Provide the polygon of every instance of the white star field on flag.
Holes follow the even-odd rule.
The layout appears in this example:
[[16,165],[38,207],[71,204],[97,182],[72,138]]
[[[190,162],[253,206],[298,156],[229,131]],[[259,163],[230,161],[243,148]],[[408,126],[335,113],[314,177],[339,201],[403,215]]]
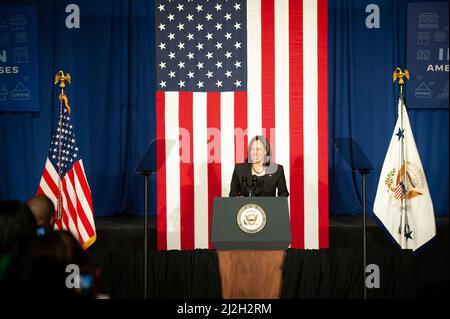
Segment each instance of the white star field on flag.
[[[49,158],[55,168],[59,169],[61,166],[62,174],[63,176],[65,174],[68,166],[70,170],[72,164],[79,159],[78,146],[77,148],[76,142],[75,135],[73,131],[73,127],[70,122],[70,118],[68,113],[66,109],[64,108],[63,112],[61,129],[59,126],[56,130],[55,134],[52,135],[52,139],[50,143]],[[61,141],[61,152],[59,155],[59,145]],[[60,161],[57,159],[60,155]]]
[[169,91],[246,91],[246,46],[245,42],[246,30],[245,4],[232,0],[203,1],[197,0],[158,0],[156,4],[157,18],[156,17],[157,84],[158,90]]

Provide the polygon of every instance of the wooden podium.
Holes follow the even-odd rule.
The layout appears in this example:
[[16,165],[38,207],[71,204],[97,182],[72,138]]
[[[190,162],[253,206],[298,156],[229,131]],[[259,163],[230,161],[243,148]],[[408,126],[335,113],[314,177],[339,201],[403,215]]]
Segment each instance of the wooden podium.
[[[230,198],[216,197],[214,201],[211,234],[211,240],[217,252],[223,299],[275,299],[280,298],[282,279],[282,270],[285,252],[291,242],[291,232],[289,218],[289,209],[287,197],[236,197]],[[259,229],[251,229],[258,225],[257,220],[260,224]]]
[[219,264],[219,270],[221,279],[222,295],[224,299],[278,299],[280,296],[282,280],[282,268],[285,254],[284,250],[228,250],[226,251],[217,251]]

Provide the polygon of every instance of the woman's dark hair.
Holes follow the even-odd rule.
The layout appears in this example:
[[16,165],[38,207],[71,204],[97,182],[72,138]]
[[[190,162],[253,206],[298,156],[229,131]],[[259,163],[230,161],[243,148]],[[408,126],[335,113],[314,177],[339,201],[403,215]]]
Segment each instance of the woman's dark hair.
[[253,145],[256,141],[260,141],[263,145],[266,151],[266,154],[264,158],[263,165],[268,166],[270,165],[271,154],[271,150],[270,145],[267,140],[263,135],[255,135],[250,141],[248,147],[248,152],[246,161],[247,163],[251,163],[251,149]]
[[31,240],[37,236],[36,230],[37,226],[35,218],[33,214],[26,204],[16,201],[0,201],[0,254],[3,253],[15,255],[23,251]]

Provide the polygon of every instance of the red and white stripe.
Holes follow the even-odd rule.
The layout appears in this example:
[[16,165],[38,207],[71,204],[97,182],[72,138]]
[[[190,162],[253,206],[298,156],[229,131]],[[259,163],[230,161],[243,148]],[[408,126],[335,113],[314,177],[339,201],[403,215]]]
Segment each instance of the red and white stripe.
[[55,229],[69,230],[78,240],[85,250],[96,240],[96,233],[93,212],[91,193],[86,177],[83,165],[82,160],[77,161],[61,180],[62,196],[62,210],[63,214],[61,219],[56,219],[59,189],[58,191],[58,186],[59,178],[58,173],[49,159],[47,159],[37,193],[45,195],[52,200],[55,207]]
[[395,190],[394,196],[399,199],[404,197],[405,193],[403,188],[401,184],[398,184]]
[[[200,93],[184,92],[156,92],[157,138],[166,141],[157,148],[158,171],[157,176],[157,216],[158,250],[178,249],[213,248],[209,236],[214,197],[228,196],[231,178],[235,163],[242,162],[246,155],[248,140],[256,134],[265,134],[273,148],[273,159],[284,167],[290,195],[289,199],[292,234],[292,248],[318,249],[328,247],[328,152],[327,53],[327,0],[249,0],[247,4],[247,55],[248,75],[247,92]],[[244,139],[234,135],[235,131],[249,133]]]

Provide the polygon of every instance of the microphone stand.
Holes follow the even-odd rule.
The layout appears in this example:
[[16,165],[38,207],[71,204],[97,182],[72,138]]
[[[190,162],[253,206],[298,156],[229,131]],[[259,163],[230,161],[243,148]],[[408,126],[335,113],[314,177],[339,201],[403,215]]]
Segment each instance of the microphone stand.
[[[246,175],[245,177],[244,175],[242,179],[242,184],[241,188],[244,190],[245,189],[249,189],[249,192],[251,192],[251,191],[248,184],[247,179]],[[241,192],[241,196],[242,194],[244,192]],[[249,195],[250,197],[252,196],[250,195]]]
[[243,181],[242,182],[243,186],[245,186],[249,191],[249,197],[253,197],[254,195],[254,190],[256,187],[256,178],[254,175],[252,178],[252,182],[249,184],[246,177],[243,177]]
[[[252,183],[250,188],[251,188],[253,194],[254,196],[256,186],[257,186],[256,176],[254,175],[252,175]],[[250,197],[252,197],[251,195]]]

